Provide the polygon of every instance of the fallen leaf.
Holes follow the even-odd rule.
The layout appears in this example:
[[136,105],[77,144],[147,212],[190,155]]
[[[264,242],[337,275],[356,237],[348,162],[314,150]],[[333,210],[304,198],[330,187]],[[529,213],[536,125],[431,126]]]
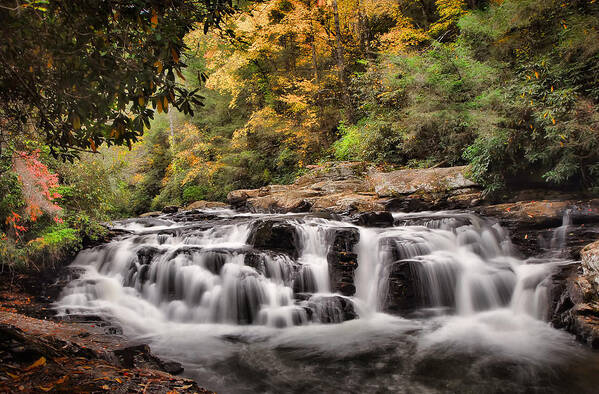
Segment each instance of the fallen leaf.
[[46,358],[42,356],[36,361],[32,364],[24,369],[25,371],[29,371],[30,370],[46,364]]

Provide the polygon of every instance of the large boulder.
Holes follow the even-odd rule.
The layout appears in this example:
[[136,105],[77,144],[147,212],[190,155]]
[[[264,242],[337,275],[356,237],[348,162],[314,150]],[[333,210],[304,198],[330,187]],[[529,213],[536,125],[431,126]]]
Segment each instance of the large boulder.
[[162,213],[161,211],[150,211],[152,212],[147,212],[140,215],[138,216],[141,218],[153,217],[157,217],[163,214]]
[[478,185],[466,177],[467,166],[460,167],[437,168],[421,169],[407,169],[388,172],[382,172],[375,170],[371,170],[368,174],[368,180],[372,187],[379,197],[393,197],[418,193],[438,193],[445,194],[450,191],[469,188],[477,187]]
[[270,220],[261,220],[255,222],[248,240],[248,244],[258,249],[264,249],[284,252],[293,258],[297,258],[299,254],[299,235],[294,225],[284,221]]
[[176,213],[179,211],[179,207],[177,206],[165,206],[162,210],[163,213],[169,214]]
[[346,296],[350,296],[354,294],[356,290],[354,282],[354,272],[358,266],[357,257],[355,249],[360,237],[359,231],[355,228],[342,228],[334,229],[335,232],[332,245],[329,251],[327,258],[329,266],[329,273],[331,281],[331,287],[332,291],[341,293]]
[[193,202],[185,207],[185,210],[203,209],[220,208],[226,208],[229,206],[225,203],[221,202],[208,201],[200,200],[201,201],[197,201]]
[[298,178],[292,185],[272,185],[258,189],[244,189],[230,192],[227,197],[228,203],[235,208],[258,212],[309,212],[327,211],[344,214],[349,213],[390,210],[413,211],[436,208],[468,208],[479,204],[482,200],[480,188],[466,177],[467,167],[399,170],[384,173],[367,162],[337,162],[308,167],[311,171]]
[[355,223],[361,226],[370,227],[389,227],[393,226],[394,219],[391,213],[386,211],[380,211],[376,212],[366,212],[358,215],[354,220]]
[[563,267],[554,276],[553,287],[551,292],[552,304],[552,323],[557,327],[566,329],[575,335],[582,342],[594,348],[599,348],[599,273],[598,269],[599,255],[599,241],[595,241],[581,250],[581,262]]
[[421,262],[409,260],[401,260],[392,264],[389,271],[387,294],[383,306],[384,310],[391,313],[400,314],[411,312],[418,308],[423,306],[423,298],[419,296],[417,287],[416,266]]
[[594,242],[584,247],[581,251],[581,255],[583,274],[588,277],[596,278],[599,274],[599,241]]

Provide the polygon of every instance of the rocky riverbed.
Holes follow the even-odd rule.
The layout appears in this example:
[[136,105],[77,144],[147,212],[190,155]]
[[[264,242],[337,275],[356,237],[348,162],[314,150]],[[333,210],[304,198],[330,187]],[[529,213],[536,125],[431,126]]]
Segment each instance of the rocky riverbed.
[[[423,228],[446,230],[458,235],[466,229],[475,228],[479,242],[488,242],[488,232],[498,241],[509,236],[511,248],[504,253],[540,266],[549,261],[559,261],[548,278],[549,297],[540,317],[551,322],[553,326],[571,332],[583,343],[593,348],[599,348],[599,245],[595,242],[599,237],[599,200],[586,195],[543,190],[523,190],[501,197],[499,201],[486,199],[480,186],[468,179],[468,169],[464,167],[385,171],[365,163],[336,163],[314,167],[292,185],[272,185],[261,189],[232,191],[227,198],[229,204],[199,201],[187,207],[168,207],[162,212],[149,212],[140,223],[133,220],[120,225],[117,239],[131,239],[137,265],[124,275],[125,285],[140,290],[153,280],[163,286],[165,300],[178,307],[169,316],[183,316],[185,308],[176,301],[181,297],[198,297],[193,294],[185,295],[172,278],[160,283],[158,270],[152,274],[149,267],[159,266],[160,257],[172,253],[162,245],[183,241],[184,246],[173,255],[173,259],[192,259],[216,238],[218,244],[223,230],[234,244],[226,243],[201,263],[215,276],[231,258],[241,257],[250,277],[278,278],[287,289],[276,297],[289,300],[275,308],[298,307],[296,312],[278,316],[258,311],[260,303],[257,299],[239,309],[237,324],[271,323],[277,326],[311,321],[325,324],[355,321],[369,309],[420,319],[425,306],[440,303],[454,309],[456,301],[443,292],[424,294],[418,278],[423,278],[422,263],[410,256],[429,253],[417,236],[413,245],[396,232],[404,227],[421,233]],[[205,392],[193,382],[168,373],[181,373],[181,365],[154,356],[145,341],[130,342],[118,324],[104,316],[78,315],[57,317],[52,303],[58,299],[66,283],[71,283],[82,273],[59,267],[55,272],[17,277],[4,272],[0,297],[0,329],[3,333],[0,348],[0,387],[10,391],[67,391],[79,388],[84,391]],[[375,286],[386,294],[364,295],[365,269],[368,239],[363,237],[371,237],[392,264],[384,265],[386,280]],[[244,344],[243,335],[234,330],[223,336],[225,342]],[[213,375],[189,374],[201,383]],[[507,293],[498,290],[500,306]],[[152,343],[164,354],[164,343]],[[99,265],[100,271],[112,264],[107,256],[106,265]],[[246,289],[249,301],[255,290]],[[215,303],[213,313],[223,313]],[[489,252],[479,251],[473,250],[484,257]],[[235,228],[250,235],[237,234]],[[217,379],[210,384],[220,387]]]

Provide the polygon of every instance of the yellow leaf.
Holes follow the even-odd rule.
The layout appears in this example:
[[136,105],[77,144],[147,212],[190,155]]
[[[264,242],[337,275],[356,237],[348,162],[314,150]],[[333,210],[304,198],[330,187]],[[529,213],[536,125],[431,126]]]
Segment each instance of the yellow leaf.
[[544,120],[548,115],[548,112],[545,112],[543,116]]
[[155,10],[153,8],[152,11],[152,15],[151,20],[152,28],[156,28],[158,23],[158,16]]
[[157,69],[159,74],[160,73],[161,73],[163,69],[163,65],[161,61],[159,60],[155,62],[154,65]]
[[554,92],[554,87],[552,84],[551,88],[551,92]]
[[9,376],[13,379],[16,380],[20,378],[20,376],[19,375],[13,374],[9,372],[7,372],[8,376]]
[[141,96],[140,95],[138,99],[138,103],[140,106],[144,106],[145,102],[144,98]]
[[77,130],[78,129],[81,127],[81,124],[79,116],[76,114],[74,114],[72,118],[72,120],[73,128]]
[[46,358],[42,356],[36,361],[32,364],[24,369],[25,371],[29,371],[30,370],[46,364]]
[[559,136],[565,141],[567,140],[565,136],[565,134],[564,136],[563,134]]
[[37,387],[45,392],[47,392],[51,391],[54,387],[54,385],[51,385],[47,387],[39,386],[37,386]]
[[122,380],[121,379],[117,377],[117,378],[114,379],[119,383],[122,383]]

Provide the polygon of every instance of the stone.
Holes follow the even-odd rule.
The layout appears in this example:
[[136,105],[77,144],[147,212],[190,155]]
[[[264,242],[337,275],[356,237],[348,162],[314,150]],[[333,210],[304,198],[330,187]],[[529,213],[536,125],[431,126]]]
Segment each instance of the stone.
[[340,296],[323,296],[318,295],[310,297],[308,301],[305,302],[307,306],[312,312],[312,318],[321,323],[339,323],[350,320],[356,319],[358,316],[350,299]]
[[329,267],[329,274],[331,282],[331,289],[346,296],[351,296],[355,294],[354,273],[358,266],[357,255],[354,251],[360,237],[359,231],[355,228],[340,228],[334,229],[333,242],[328,254],[327,259]]
[[162,370],[170,374],[174,375],[178,375],[185,371],[183,367],[182,364],[174,361],[169,361],[161,360],[161,364]]
[[169,214],[176,213],[179,211],[179,207],[177,206],[165,206],[162,210],[163,213]]
[[152,217],[156,217],[162,215],[162,212],[160,211],[150,211],[152,212],[147,212],[140,215],[138,216],[141,218]]
[[580,253],[582,262],[582,266],[584,275],[590,275],[594,276],[599,275],[599,241],[596,241],[590,244],[589,244],[582,249]]
[[394,221],[393,217],[391,213],[386,211],[381,211],[377,212],[369,212],[363,213],[359,215],[355,219],[355,223],[361,226],[370,227],[389,227],[393,226]]
[[295,227],[291,224],[283,221],[269,220],[262,220],[254,223],[252,230],[248,239],[248,243],[254,247],[260,249],[265,249],[284,252],[293,258],[297,258],[299,253],[299,236]]
[[185,210],[203,209],[218,208],[227,208],[228,204],[221,202],[207,201],[199,200],[201,201],[197,201],[193,202],[185,207]]
[[[310,171],[289,185],[272,185],[258,189],[243,189],[232,191],[227,196],[227,202],[236,209],[258,212],[293,213],[326,211],[341,214],[389,210],[412,211],[436,208],[468,208],[481,203],[482,199],[479,186],[464,177],[468,167],[399,170],[390,172],[382,172],[374,168],[373,164],[364,162],[338,162],[309,167]],[[390,202],[389,198],[397,200]]]
[[437,168],[421,169],[411,169],[399,170],[388,172],[381,172],[377,170],[371,170],[368,174],[368,181],[376,193],[380,197],[393,197],[418,193],[444,193],[448,191],[457,189],[477,187],[476,183],[468,179],[465,174],[469,171],[467,166],[459,167]]
[[390,269],[388,283],[388,291],[384,303],[384,310],[391,313],[398,314],[404,314],[413,311],[422,306],[423,301],[419,295],[416,287],[417,281],[415,277],[415,264],[419,264],[419,262],[410,260],[406,260],[393,263]]

